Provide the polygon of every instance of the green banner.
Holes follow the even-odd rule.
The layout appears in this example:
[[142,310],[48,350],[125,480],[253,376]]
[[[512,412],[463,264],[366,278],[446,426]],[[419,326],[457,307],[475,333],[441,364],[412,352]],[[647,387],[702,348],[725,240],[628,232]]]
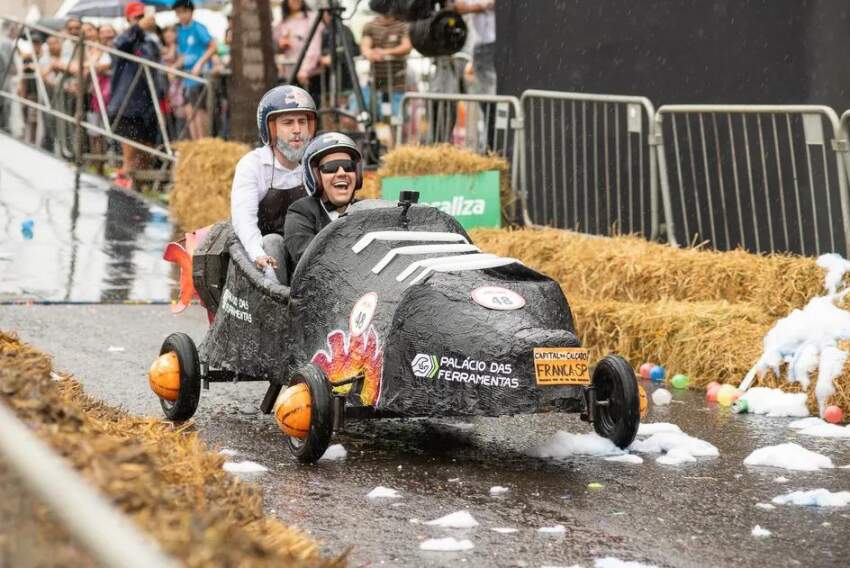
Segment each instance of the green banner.
[[474,174],[440,175],[392,177],[381,178],[381,194],[384,199],[397,200],[401,191],[406,190],[419,191],[419,203],[435,207],[455,217],[465,229],[480,227],[501,227],[501,213],[499,189],[499,171],[488,171]]

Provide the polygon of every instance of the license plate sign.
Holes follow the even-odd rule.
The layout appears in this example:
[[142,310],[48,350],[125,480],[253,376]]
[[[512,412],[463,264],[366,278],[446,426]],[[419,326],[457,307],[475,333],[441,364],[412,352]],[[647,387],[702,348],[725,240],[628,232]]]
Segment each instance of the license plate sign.
[[588,351],[584,348],[575,348],[557,347],[549,348],[539,347],[534,349],[533,353],[536,384],[540,386],[557,385],[590,385]]

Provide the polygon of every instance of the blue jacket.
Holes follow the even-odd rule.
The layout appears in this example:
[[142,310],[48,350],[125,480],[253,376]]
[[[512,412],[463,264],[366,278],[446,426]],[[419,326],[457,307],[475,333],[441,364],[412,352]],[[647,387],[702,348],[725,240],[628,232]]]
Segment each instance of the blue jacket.
[[[110,84],[111,93],[107,111],[112,120],[116,117],[125,100],[128,99],[121,117],[151,119],[155,116],[154,104],[159,104],[158,100],[152,100],[148,83],[143,70],[141,71],[134,87],[130,90],[137,72],[140,67],[138,63],[119,57],[113,57],[113,72]],[[136,24],[125,31],[114,40],[113,48],[155,62],[160,62],[160,51],[158,43],[152,39]],[[162,97],[164,93],[162,72],[151,70],[158,98]]]

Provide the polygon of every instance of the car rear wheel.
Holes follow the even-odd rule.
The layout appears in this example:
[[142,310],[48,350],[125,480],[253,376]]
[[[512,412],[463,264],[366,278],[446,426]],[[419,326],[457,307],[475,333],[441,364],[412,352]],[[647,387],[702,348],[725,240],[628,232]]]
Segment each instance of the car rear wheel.
[[632,443],[637,433],[640,421],[640,400],[637,383],[633,369],[621,356],[609,355],[599,361],[592,377],[592,384],[594,391],[593,403],[595,406],[592,413],[594,428],[599,435],[609,439],[620,448],[625,449]]
[[306,384],[310,393],[311,414],[309,430],[307,436],[301,439],[288,435],[288,445],[291,453],[299,461],[303,463],[314,463],[322,456],[329,446],[333,429],[333,419],[332,398],[330,386],[322,370],[311,364],[309,364],[294,374],[290,380],[290,386],[302,383]]
[[198,406],[200,395],[201,383],[199,359],[196,347],[192,339],[186,333],[173,333],[166,338],[161,347],[160,356],[170,352],[175,353],[179,361],[180,381],[178,394],[176,400],[172,401],[160,397],[160,403],[166,417],[173,421],[184,421],[190,419],[194,414]]

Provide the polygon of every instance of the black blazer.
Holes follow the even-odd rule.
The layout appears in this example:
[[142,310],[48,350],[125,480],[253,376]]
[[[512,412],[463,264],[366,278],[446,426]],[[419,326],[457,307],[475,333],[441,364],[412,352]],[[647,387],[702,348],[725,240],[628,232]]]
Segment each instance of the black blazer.
[[288,273],[291,277],[298,262],[313,239],[322,229],[330,223],[330,219],[319,199],[313,196],[306,196],[295,201],[288,209],[284,224],[284,240]]

